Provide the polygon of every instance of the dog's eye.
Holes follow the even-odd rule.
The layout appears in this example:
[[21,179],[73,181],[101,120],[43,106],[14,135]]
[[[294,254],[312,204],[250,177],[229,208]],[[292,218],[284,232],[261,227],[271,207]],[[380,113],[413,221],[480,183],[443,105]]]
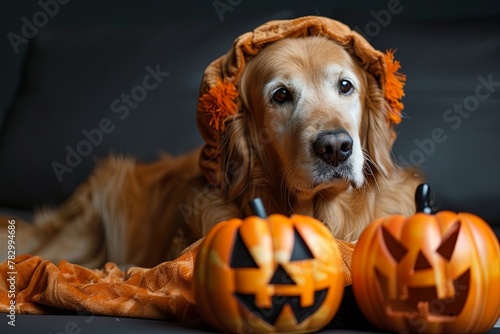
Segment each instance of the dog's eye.
[[285,88],[281,87],[274,91],[272,98],[273,102],[280,104],[282,104],[291,100],[291,93]]
[[339,90],[342,94],[347,95],[351,93],[353,89],[353,86],[351,82],[347,80],[341,80],[339,83]]

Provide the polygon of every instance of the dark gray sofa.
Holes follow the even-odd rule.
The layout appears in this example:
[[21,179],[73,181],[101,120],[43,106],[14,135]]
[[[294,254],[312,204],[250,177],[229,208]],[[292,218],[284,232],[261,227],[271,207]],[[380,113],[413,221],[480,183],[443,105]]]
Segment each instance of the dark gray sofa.
[[[47,10],[37,1],[1,2],[0,7],[3,40],[0,55],[0,206],[2,213],[14,213],[29,217],[33,209],[41,205],[55,205],[67,198],[77,185],[89,175],[97,159],[112,153],[131,155],[142,161],[154,160],[161,150],[178,155],[201,144],[194,120],[199,80],[209,62],[227,51],[235,37],[270,19],[281,19],[307,15],[324,15],[343,21],[363,34],[379,49],[394,48],[408,78],[405,100],[405,118],[399,127],[394,156],[401,164],[410,163],[418,165],[426,175],[433,190],[433,201],[436,208],[471,212],[483,217],[500,236],[500,156],[500,3],[483,0],[471,2],[402,0],[345,2],[338,1],[248,1],[238,0],[170,2],[162,1],[100,1],[54,0],[58,5]],[[16,333],[68,332],[67,324],[75,322],[78,326],[68,328],[83,333],[139,332],[143,333],[195,331],[201,329],[154,321],[97,317],[87,324],[83,315],[61,316],[20,316]],[[142,89],[144,76],[152,72],[160,73],[152,89]],[[12,329],[4,318],[0,323],[1,332]],[[123,95],[132,95],[131,105],[124,101]]]

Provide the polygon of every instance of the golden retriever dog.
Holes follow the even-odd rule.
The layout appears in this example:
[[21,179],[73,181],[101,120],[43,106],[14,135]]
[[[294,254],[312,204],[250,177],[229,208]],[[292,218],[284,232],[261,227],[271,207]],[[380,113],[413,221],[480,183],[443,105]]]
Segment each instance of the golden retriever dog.
[[210,184],[199,169],[200,149],[180,157],[165,156],[153,163],[143,164],[127,158],[112,157],[101,163],[90,178],[78,188],[68,200],[57,208],[41,211],[35,215],[33,224],[17,223],[18,253],[32,253],[52,261],[64,259],[91,267],[101,267],[106,261],[149,267],[178,256],[186,246],[202,237],[218,222],[231,218],[249,215],[248,201],[257,197],[261,198],[269,214],[276,213],[287,215],[298,213],[312,216],[324,223],[338,239],[355,242],[366,225],[377,218],[394,214],[411,214],[414,210],[414,192],[421,179],[414,169],[398,167],[393,160],[391,152],[395,134],[387,119],[387,106],[377,80],[357,63],[356,59],[343,47],[326,37],[313,36],[283,39],[269,44],[247,64],[237,87],[242,104],[238,113],[229,117],[223,138],[223,157],[226,185],[222,187]]

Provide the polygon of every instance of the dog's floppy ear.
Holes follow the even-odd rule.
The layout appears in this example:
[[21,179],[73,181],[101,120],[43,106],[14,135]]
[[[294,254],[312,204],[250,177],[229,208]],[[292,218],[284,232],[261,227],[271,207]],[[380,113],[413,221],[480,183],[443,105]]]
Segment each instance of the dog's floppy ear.
[[395,166],[392,157],[392,146],[396,137],[392,123],[388,120],[387,103],[384,98],[383,92],[375,78],[370,74],[366,72],[367,84],[367,93],[365,99],[365,105],[362,123],[362,133],[363,149],[367,152],[370,157],[366,162],[369,166],[371,173],[379,173],[386,177],[390,176]]
[[226,122],[226,130],[223,136],[222,145],[222,170],[224,182],[222,186],[227,199],[233,199],[244,191],[248,184],[250,174],[250,170],[253,158],[252,149],[248,139],[251,134],[249,133],[247,117],[246,113],[239,113],[230,117]]

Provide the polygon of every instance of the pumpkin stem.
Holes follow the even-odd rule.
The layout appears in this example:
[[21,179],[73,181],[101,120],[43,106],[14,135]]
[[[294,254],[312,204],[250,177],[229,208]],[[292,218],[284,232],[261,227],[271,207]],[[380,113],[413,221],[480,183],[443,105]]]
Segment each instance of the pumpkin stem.
[[267,214],[263,204],[261,198],[256,198],[254,199],[249,201],[249,203],[251,210],[254,215],[259,217],[262,218],[266,218],[267,216]]
[[428,184],[424,183],[418,186],[415,193],[416,212],[422,212],[428,214],[432,214],[432,210],[430,202],[430,188]]

